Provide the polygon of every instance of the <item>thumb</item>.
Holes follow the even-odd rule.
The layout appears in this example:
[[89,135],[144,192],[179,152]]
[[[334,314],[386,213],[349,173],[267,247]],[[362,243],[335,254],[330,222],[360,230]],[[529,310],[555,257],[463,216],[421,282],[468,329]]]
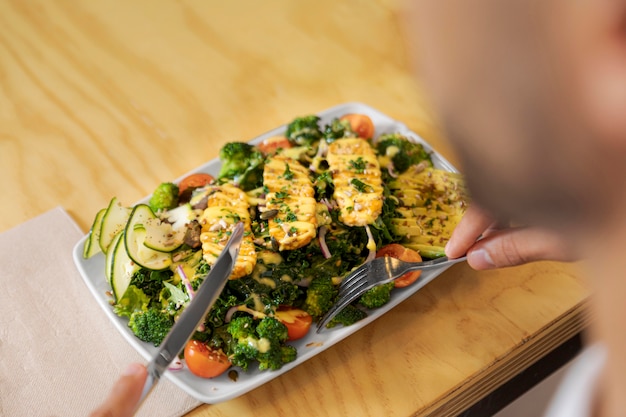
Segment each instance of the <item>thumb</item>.
[[468,253],[468,262],[473,269],[481,270],[515,266],[542,260],[565,261],[574,261],[577,257],[572,249],[565,240],[555,233],[547,230],[535,228],[517,228],[497,231],[485,238],[475,243]]
[[132,417],[140,398],[147,375],[146,367],[140,364],[134,363],[129,365],[116,382],[107,398],[102,405],[91,413],[90,417]]

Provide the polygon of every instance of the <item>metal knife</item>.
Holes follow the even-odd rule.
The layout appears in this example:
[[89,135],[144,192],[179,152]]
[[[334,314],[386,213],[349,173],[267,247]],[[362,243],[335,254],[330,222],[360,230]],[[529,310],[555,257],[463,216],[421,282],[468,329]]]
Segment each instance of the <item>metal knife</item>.
[[233,229],[229,240],[215,263],[200,286],[193,299],[182,313],[160,346],[158,351],[147,366],[148,375],[137,409],[139,407],[170,364],[177,357],[220,295],[232,271],[237,258],[244,231],[243,223],[239,221]]

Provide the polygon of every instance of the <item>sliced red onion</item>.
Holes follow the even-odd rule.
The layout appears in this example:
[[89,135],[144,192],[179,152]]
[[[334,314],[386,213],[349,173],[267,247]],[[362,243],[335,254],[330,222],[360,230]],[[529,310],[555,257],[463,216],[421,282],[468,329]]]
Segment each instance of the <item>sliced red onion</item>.
[[323,255],[325,259],[329,259],[332,255],[326,243],[325,236],[328,230],[328,229],[325,225],[320,227],[318,237],[320,247],[322,254]]
[[[328,149],[328,145],[325,140],[321,140],[319,143],[317,151],[315,156],[313,157],[312,161],[315,161],[315,159],[319,159],[323,158],[327,155]],[[312,162],[309,166],[309,170],[316,172],[315,166],[314,166]]]
[[398,178],[398,174],[395,172],[395,168],[392,161],[391,161],[387,167],[387,168],[389,175],[393,178]]
[[318,148],[316,154],[314,158],[322,158],[326,156],[329,148],[327,143],[324,139],[319,142]]
[[240,305],[231,307],[227,312],[225,316],[225,323],[229,323],[232,319],[233,314],[238,311],[246,312],[250,314],[255,318],[262,318],[266,317],[266,314],[259,312],[255,310],[251,309],[244,304],[245,305]]
[[[374,259],[376,255],[376,252],[375,245],[373,245],[374,249],[370,248],[369,253],[367,257],[365,262],[368,262]],[[374,240],[373,236],[369,227],[369,225],[365,225],[366,232],[368,237],[368,245],[369,247],[369,243],[374,241]]]
[[232,319],[233,314],[238,311],[239,311],[238,308],[240,306],[232,306],[227,312],[224,319],[226,323],[229,323]]
[[188,293],[188,294],[190,301],[192,300],[195,295],[195,291],[194,291],[191,283],[184,272],[184,271],[181,265],[177,265],[177,272],[181,278],[182,281]]
[[327,210],[332,210],[336,208],[337,206],[335,200],[328,200],[327,198],[324,198],[320,199],[321,204],[322,203],[329,209]]
[[178,371],[183,369],[183,364],[181,360],[179,359],[175,359],[168,367],[167,369],[170,371]]

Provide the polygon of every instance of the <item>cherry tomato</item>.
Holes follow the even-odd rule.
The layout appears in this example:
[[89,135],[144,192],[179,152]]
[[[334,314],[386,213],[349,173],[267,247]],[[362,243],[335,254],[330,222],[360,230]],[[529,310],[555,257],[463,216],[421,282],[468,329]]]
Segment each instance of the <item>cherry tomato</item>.
[[203,173],[195,173],[197,174],[192,174],[184,178],[179,184],[179,198],[188,200],[191,196],[191,192],[196,188],[201,187],[213,181],[214,177],[209,174]]
[[371,139],[374,135],[375,129],[374,125],[372,121],[367,115],[359,114],[346,114],[339,119],[344,120],[348,120],[353,131],[357,133],[358,136],[365,139]]
[[287,138],[280,136],[274,136],[276,137],[271,137],[258,144],[257,148],[265,155],[275,154],[278,149],[287,149],[292,147],[292,145]]
[[312,316],[300,309],[284,306],[280,306],[275,313],[275,318],[285,325],[288,330],[288,339],[290,341],[299,339],[305,336],[308,332],[312,323]]
[[[416,251],[394,243],[395,244],[390,244],[383,247],[377,252],[376,256],[377,258],[387,256],[410,262],[418,262],[422,261],[420,254]],[[407,273],[394,281],[394,287],[398,288],[402,288],[412,284],[412,283],[416,281],[421,274],[421,271],[415,271]]]
[[231,363],[225,353],[211,348],[204,343],[196,340],[190,340],[187,344],[184,351],[185,360],[190,371],[197,376],[204,378],[213,378],[220,375],[230,368]]

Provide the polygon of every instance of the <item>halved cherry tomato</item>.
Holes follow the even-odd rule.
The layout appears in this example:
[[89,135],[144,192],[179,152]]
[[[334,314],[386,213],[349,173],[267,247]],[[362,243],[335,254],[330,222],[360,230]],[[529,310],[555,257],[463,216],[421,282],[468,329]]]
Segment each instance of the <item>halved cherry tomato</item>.
[[271,137],[256,145],[259,150],[265,155],[275,154],[278,149],[287,149],[292,147],[292,145],[287,138],[280,136],[274,136],[276,137]]
[[374,135],[375,129],[374,125],[372,121],[367,115],[361,114],[346,114],[339,119],[344,120],[348,120],[350,124],[352,130],[357,133],[358,136],[365,139],[371,139]]
[[191,198],[191,194],[194,189],[200,187],[204,186],[210,183],[214,180],[214,177],[209,174],[203,173],[195,173],[197,174],[192,174],[184,178],[179,184],[179,199],[182,201],[187,201]]
[[285,325],[288,330],[288,339],[290,341],[299,339],[305,336],[308,332],[312,323],[312,316],[300,309],[286,306],[280,306],[275,313],[275,318]]
[[220,375],[230,368],[231,363],[225,353],[220,350],[216,350],[197,340],[190,340],[185,347],[184,354],[185,360],[190,371],[194,374],[203,378],[213,378]]
[[[381,257],[388,256],[404,261],[413,262],[419,262],[423,259],[417,251],[407,248],[399,244],[390,244],[383,247],[377,252],[376,256],[377,258]],[[421,274],[421,271],[414,271],[407,273],[394,281],[394,287],[398,288],[402,288],[410,285],[418,279]]]

